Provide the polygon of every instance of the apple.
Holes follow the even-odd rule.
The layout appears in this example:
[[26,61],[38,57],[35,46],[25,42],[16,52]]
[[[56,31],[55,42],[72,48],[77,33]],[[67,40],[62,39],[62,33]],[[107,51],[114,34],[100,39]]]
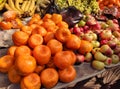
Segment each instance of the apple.
[[107,65],[113,64],[112,63],[112,58],[108,57],[104,63]]
[[120,38],[120,32],[116,31],[113,31],[112,33],[115,37]]
[[87,22],[87,25],[95,25],[97,21],[95,19],[92,15],[88,15],[86,16],[87,20],[86,24]]
[[100,40],[100,45],[104,45],[107,44],[108,40]]
[[85,54],[85,61],[89,62],[92,61],[93,58],[92,53],[89,52]]
[[97,38],[97,34],[90,30],[86,33],[92,34],[93,38],[93,40],[97,40],[98,36]]
[[114,21],[112,22],[118,24],[118,20],[116,19],[111,20]]
[[90,33],[85,33],[83,37],[82,38],[83,40],[92,41],[93,39],[93,35]]
[[85,58],[84,55],[80,54],[76,54],[76,63],[74,64],[79,64],[83,62],[84,62]]
[[111,56],[113,54],[113,50],[107,45],[102,45],[100,48],[100,52],[108,56]]
[[120,53],[120,45],[115,45],[117,46],[113,49],[115,54],[116,54]]
[[80,23],[79,21],[78,26],[82,27],[85,26],[86,22],[84,20],[80,20]]
[[101,28],[101,26],[97,21],[95,25],[92,25],[91,29],[92,27],[92,30],[100,30]]
[[112,36],[112,34],[111,30],[103,30],[100,34],[100,38],[103,39],[109,40]]
[[89,31],[89,26],[85,25],[83,28],[85,33]]
[[92,50],[92,54],[96,54],[95,53],[100,51],[100,48],[93,48]]
[[110,48],[113,49],[115,48],[117,44],[113,41],[111,40],[107,42],[107,46],[108,44]]
[[80,34],[82,33],[80,28],[78,27],[74,27],[73,29],[73,33],[77,35],[78,36],[82,35]]
[[102,29],[104,29],[108,28],[108,24],[104,23],[106,22],[101,22],[100,24]]
[[100,42],[98,41],[91,41],[92,44],[94,48],[96,48],[100,47]]
[[107,57],[108,56],[106,56],[100,52],[96,52],[94,55],[95,60],[102,61],[102,62],[106,61]]
[[108,20],[106,23],[109,25],[112,25],[113,23],[113,21],[112,20]]
[[118,55],[114,54],[110,57],[112,58],[112,62],[113,64],[117,64],[120,60]]
[[98,70],[103,70],[105,66],[105,64],[104,63],[100,61],[94,60],[92,63],[92,67]]

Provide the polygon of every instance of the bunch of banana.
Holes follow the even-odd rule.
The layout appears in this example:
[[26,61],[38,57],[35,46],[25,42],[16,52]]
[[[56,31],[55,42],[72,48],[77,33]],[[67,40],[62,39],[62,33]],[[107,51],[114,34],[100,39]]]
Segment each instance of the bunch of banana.
[[4,7],[7,0],[0,0],[0,9],[1,11]]
[[7,0],[7,3],[5,3],[5,8],[8,10],[14,10],[15,11],[23,17],[32,16],[34,14],[36,7],[35,2],[37,1],[35,0]]
[[36,10],[40,15],[44,14],[48,6],[51,4],[52,0],[36,0]]

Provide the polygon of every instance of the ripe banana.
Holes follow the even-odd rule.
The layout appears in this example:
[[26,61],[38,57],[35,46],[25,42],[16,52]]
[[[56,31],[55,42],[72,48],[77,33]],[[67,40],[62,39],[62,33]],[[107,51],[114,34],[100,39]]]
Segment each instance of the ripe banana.
[[8,0],[8,3],[11,8],[15,11],[16,11],[20,14],[22,13],[17,9],[15,7],[13,0]]
[[0,0],[0,4],[2,4],[4,0]]
[[21,8],[23,10],[23,12],[26,6],[28,1],[23,1]]
[[15,0],[15,6],[22,14],[23,12],[24,11],[20,8],[20,4],[19,3],[23,2],[20,0]]
[[8,10],[13,10],[6,2],[5,4],[5,8]]
[[0,10],[2,10],[3,9],[6,2],[6,0],[3,0],[1,4],[0,5]]
[[30,7],[28,11],[31,12],[34,10],[35,4],[35,0],[31,0],[31,2]]
[[30,7],[31,1],[29,0],[27,3],[26,8],[25,6],[24,12],[27,12]]
[[31,17],[35,12],[36,6],[34,6],[33,10],[29,13]]

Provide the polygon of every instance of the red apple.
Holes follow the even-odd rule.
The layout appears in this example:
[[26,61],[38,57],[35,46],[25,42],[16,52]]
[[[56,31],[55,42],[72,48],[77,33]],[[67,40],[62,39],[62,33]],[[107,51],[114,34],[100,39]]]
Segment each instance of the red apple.
[[76,54],[76,63],[74,64],[79,64],[83,62],[84,62],[85,58],[84,55],[80,54]]
[[100,38],[103,39],[109,40],[112,36],[112,34],[111,30],[103,30],[100,34]]

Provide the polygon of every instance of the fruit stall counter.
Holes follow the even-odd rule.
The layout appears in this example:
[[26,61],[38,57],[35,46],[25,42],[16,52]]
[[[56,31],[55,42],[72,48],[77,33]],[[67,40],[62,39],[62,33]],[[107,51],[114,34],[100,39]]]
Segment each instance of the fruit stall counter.
[[[0,0],[0,11],[1,15],[0,20],[0,87],[7,89],[43,89],[47,88],[52,89],[58,89],[70,87],[74,86],[78,83],[91,78],[90,83],[85,84],[85,86],[94,86],[90,84],[94,84],[95,80],[100,80],[100,76],[103,80],[101,84],[113,84],[117,79],[120,79],[119,71],[120,65],[120,0],[107,0],[107,2],[104,0]],[[113,72],[105,72],[107,71],[115,69],[113,68],[118,68]],[[95,89],[101,89],[99,88],[92,88]],[[102,87],[102,85],[97,86]]]

